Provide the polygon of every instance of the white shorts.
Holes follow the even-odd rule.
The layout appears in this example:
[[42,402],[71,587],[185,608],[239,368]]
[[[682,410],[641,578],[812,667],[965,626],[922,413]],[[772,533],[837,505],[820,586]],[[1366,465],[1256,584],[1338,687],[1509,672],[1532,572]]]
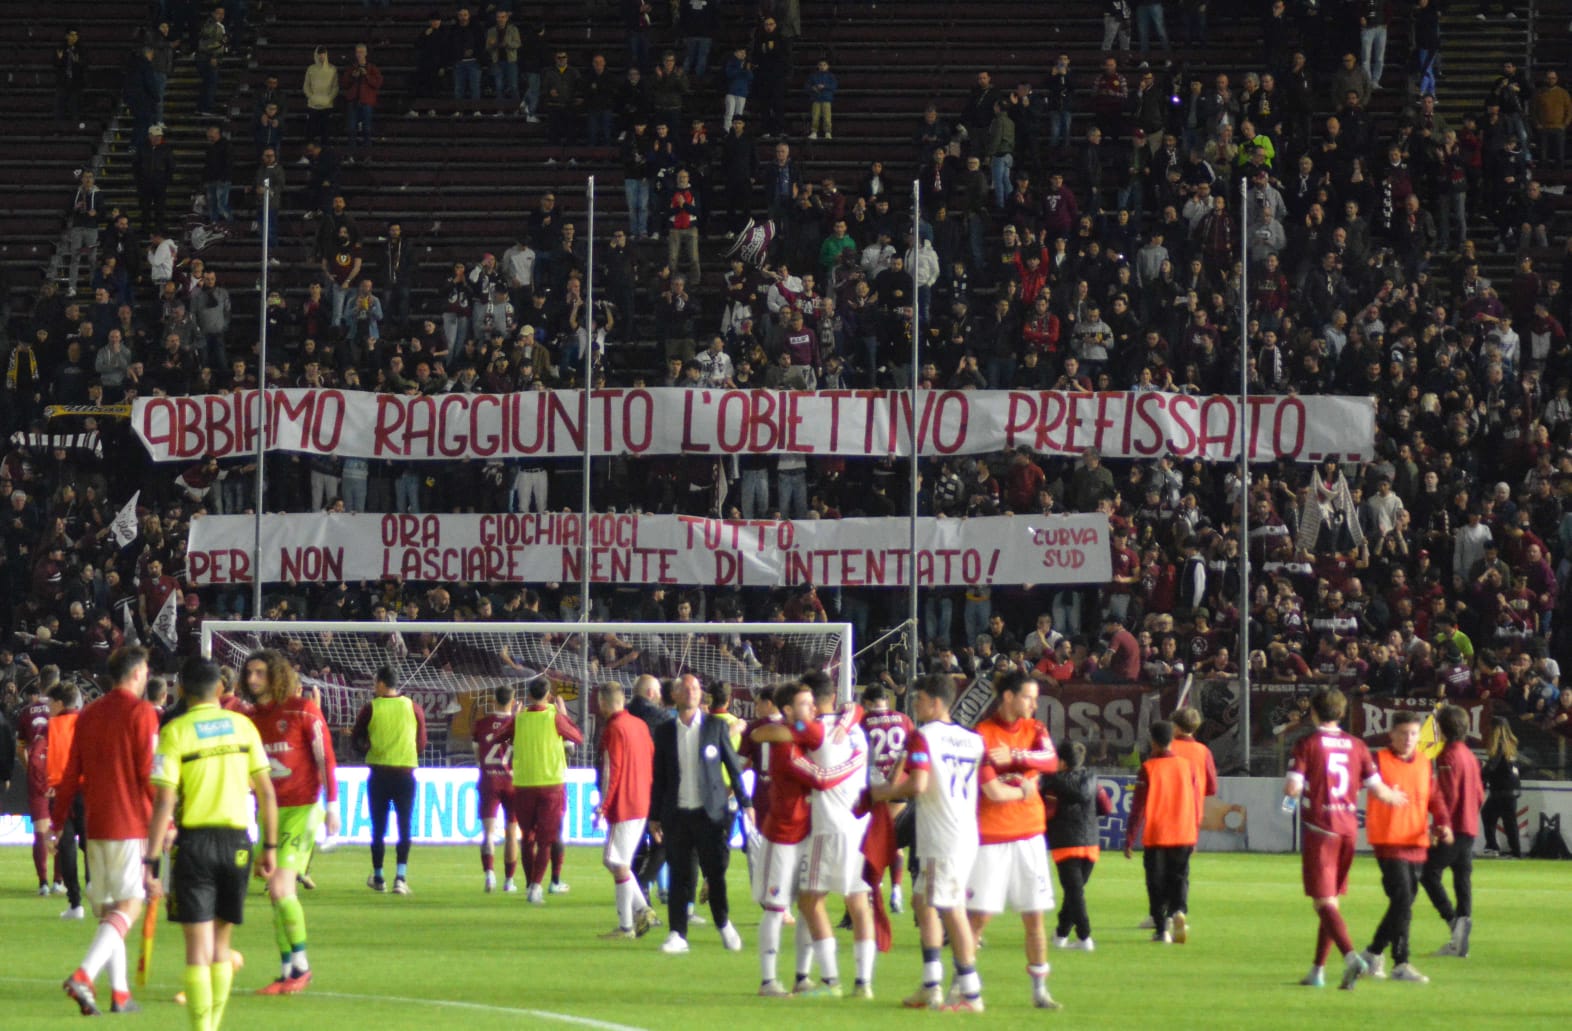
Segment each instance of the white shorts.
[[790,844],[773,842],[761,835],[758,839],[757,857],[751,865],[753,901],[766,908],[785,910],[790,908],[798,891],[799,881],[799,859],[808,842]]
[[940,858],[920,856],[920,868],[914,882],[914,894],[922,894],[929,905],[940,910],[965,907],[968,882],[978,851],[974,848],[957,848]]
[[91,908],[96,909],[113,903],[144,899],[144,867],[145,841],[141,839],[102,841],[89,839],[86,848],[86,859],[90,876],[84,894]]
[[635,853],[642,839],[646,823],[646,818],[637,818],[610,824],[603,849],[603,864],[608,868],[632,866]]
[[1054,909],[1055,901],[1044,842],[1040,835],[1029,839],[980,846],[968,882],[967,907],[969,911],[987,914],[997,914],[1009,909],[1019,913],[1045,912]]
[[864,859],[861,853],[861,838],[845,834],[813,834],[808,840],[802,856],[801,890],[814,893],[852,895],[869,891],[869,887],[863,877]]

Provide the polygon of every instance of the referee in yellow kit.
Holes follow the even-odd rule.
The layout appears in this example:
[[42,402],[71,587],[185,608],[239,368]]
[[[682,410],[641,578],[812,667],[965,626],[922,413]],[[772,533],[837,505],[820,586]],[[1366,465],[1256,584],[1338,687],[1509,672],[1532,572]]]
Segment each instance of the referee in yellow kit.
[[180,812],[178,841],[171,853],[170,920],[182,925],[186,951],[185,983],[190,1027],[196,1031],[218,1031],[229,996],[234,973],[230,953],[231,928],[243,922],[244,903],[255,850],[248,831],[252,814],[249,795],[256,795],[256,815],[263,839],[255,866],[259,876],[270,877],[276,865],[277,814],[268,761],[257,729],[246,716],[219,707],[220,669],[210,661],[193,658],[182,667],[181,687],[187,710],[161,729],[151,777],[156,797],[146,850],[146,884],[150,897],[161,892],[157,872],[165,835],[178,805]]

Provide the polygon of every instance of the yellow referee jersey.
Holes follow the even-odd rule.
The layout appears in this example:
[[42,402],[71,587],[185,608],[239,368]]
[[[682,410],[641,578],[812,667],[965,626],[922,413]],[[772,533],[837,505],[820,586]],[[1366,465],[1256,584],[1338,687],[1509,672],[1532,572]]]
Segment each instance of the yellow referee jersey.
[[250,776],[268,770],[270,765],[255,725],[243,715],[223,709],[215,703],[201,703],[170,722],[161,730],[151,778],[153,784],[176,789],[180,800],[179,825],[183,828],[248,828],[252,820]]

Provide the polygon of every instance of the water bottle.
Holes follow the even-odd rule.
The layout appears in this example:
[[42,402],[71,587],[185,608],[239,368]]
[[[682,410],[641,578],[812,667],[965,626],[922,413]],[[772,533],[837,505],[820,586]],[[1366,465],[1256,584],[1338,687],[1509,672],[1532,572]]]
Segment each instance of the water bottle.
[[1298,801],[1294,796],[1289,795],[1285,795],[1282,800],[1280,807],[1283,814],[1292,815],[1296,812]]

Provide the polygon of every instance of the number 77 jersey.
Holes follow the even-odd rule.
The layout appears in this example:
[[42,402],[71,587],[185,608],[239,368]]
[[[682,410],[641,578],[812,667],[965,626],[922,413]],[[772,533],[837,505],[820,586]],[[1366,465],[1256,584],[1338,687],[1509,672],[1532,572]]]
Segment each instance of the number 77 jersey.
[[1318,729],[1296,743],[1288,775],[1302,781],[1301,820],[1334,835],[1353,837],[1357,834],[1357,794],[1365,784],[1378,776],[1370,752],[1363,741],[1340,730]]
[[927,789],[915,799],[918,847],[923,858],[941,856],[962,850],[976,850],[979,840],[977,809],[980,767],[986,760],[986,749],[982,738],[972,731],[954,724],[935,721],[924,724],[913,733],[907,744],[907,770],[923,769],[929,772]]

